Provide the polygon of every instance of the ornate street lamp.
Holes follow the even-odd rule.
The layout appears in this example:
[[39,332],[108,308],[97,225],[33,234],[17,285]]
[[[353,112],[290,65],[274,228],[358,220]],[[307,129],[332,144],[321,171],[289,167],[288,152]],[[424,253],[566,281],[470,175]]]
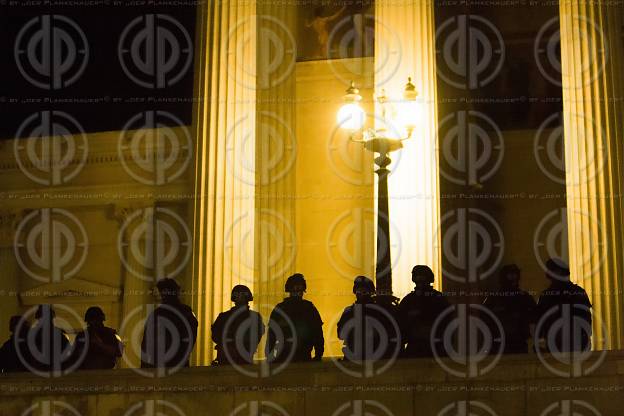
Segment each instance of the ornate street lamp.
[[[381,302],[392,303],[398,299],[393,296],[390,244],[390,232],[388,194],[388,176],[390,172],[388,168],[391,162],[389,154],[403,147],[403,141],[411,138],[418,121],[418,104],[416,100],[418,94],[409,77],[403,93],[403,99],[398,102],[398,109],[391,106],[389,100],[384,91],[376,98],[381,108],[381,120],[383,125],[378,128],[364,128],[366,114],[359,104],[362,98],[353,82],[347,90],[344,99],[345,103],[338,112],[337,119],[340,127],[348,131],[350,135],[350,140],[360,143],[369,151],[379,154],[374,160],[377,167],[375,171],[378,176],[377,221],[376,266],[376,277],[378,298]],[[405,129],[404,137],[395,132],[389,133],[386,126],[391,125]],[[389,110],[395,116],[389,118]]]

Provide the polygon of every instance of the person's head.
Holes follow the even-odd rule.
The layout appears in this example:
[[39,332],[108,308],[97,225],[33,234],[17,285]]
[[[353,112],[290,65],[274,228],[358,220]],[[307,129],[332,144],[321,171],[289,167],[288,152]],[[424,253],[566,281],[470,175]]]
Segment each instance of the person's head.
[[55,312],[52,306],[53,305],[39,305],[35,313],[35,319],[45,322],[51,322],[54,320],[55,316]]
[[375,286],[372,280],[365,276],[357,276],[354,280],[353,288],[353,292],[358,300],[362,300],[364,299],[371,298],[375,293]]
[[299,273],[295,273],[289,277],[286,281],[285,286],[285,292],[289,293],[291,297],[302,297],[307,288],[306,282],[303,274]]
[[429,266],[423,265],[415,265],[412,270],[412,280],[417,287],[422,286],[427,286],[431,285],[434,281],[434,276],[433,272]]
[[314,9],[314,18],[323,17],[323,11],[324,13],[323,7],[319,6]]
[[550,258],[546,263],[546,278],[552,281],[558,281],[565,282],[569,281],[570,277],[570,271],[568,266],[563,260],[556,258]]
[[102,327],[105,320],[105,315],[102,309],[96,306],[92,306],[87,309],[84,319],[89,327]]
[[231,301],[237,306],[246,305],[253,300],[253,295],[251,291],[247,286],[243,285],[237,285],[233,287],[231,294]]
[[164,278],[159,280],[156,284],[157,289],[160,295],[161,299],[163,303],[169,303],[177,301],[179,298],[180,287],[177,282],[173,279],[169,278]]
[[501,288],[508,289],[515,289],[519,288],[520,277],[521,271],[519,267],[515,264],[509,264],[502,267],[499,274],[499,279]]
[[22,332],[26,331],[29,327],[29,325],[27,321],[20,315],[15,315],[10,318],[9,325],[9,331],[12,333]]

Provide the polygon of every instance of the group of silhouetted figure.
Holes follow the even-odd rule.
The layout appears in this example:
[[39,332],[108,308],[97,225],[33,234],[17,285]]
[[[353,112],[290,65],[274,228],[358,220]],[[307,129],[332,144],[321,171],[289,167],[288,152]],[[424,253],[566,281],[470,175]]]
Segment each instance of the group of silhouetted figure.
[[[345,309],[337,324],[337,336],[343,343],[344,359],[355,362],[410,357],[445,356],[444,350],[438,350],[436,328],[446,329],[451,321],[457,326],[465,325],[445,294],[433,289],[434,275],[429,266],[419,265],[411,270],[415,288],[400,301],[392,296],[376,293],[374,282],[365,276],[356,277],[353,285],[354,303]],[[530,294],[520,288],[521,271],[515,264],[505,266],[500,270],[499,288],[485,299],[481,308],[494,318],[490,331],[500,341],[500,353],[528,353],[533,339],[535,348],[553,353],[579,351],[588,351],[591,347],[591,304],[585,290],[570,281],[570,272],[565,262],[551,258],[546,265],[546,275],[551,285],[542,292],[537,303]],[[323,319],[313,303],[303,298],[307,288],[305,277],[298,273],[289,277],[285,284],[286,298],[274,307],[266,326],[261,315],[248,306],[253,299],[252,291],[244,285],[236,285],[231,292],[232,308],[219,314],[210,329],[217,353],[215,365],[252,365],[262,338],[266,332],[265,359],[268,364],[322,360],[324,350]],[[115,330],[104,325],[105,315],[100,307],[90,307],[85,314],[86,328],[77,334],[72,345],[65,332],[54,324],[55,313],[51,305],[40,305],[35,314],[36,323],[32,326],[21,316],[13,316],[10,321],[11,338],[0,348],[0,368],[4,372],[27,371],[61,371],[69,369],[113,369],[124,352],[124,344]],[[197,338],[198,321],[190,307],[180,301],[180,287],[173,279],[165,278],[156,282],[161,302],[145,320],[141,348],[141,368],[187,367]]]

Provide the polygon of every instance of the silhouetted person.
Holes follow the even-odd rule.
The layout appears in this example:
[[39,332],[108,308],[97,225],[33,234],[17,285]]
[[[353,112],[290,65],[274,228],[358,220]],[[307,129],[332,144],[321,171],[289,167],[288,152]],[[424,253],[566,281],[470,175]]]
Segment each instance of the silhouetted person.
[[196,343],[198,322],[191,308],[180,301],[179,297],[180,287],[176,281],[170,278],[165,278],[158,281],[156,285],[161,298],[161,304],[153,310],[146,320],[142,343],[141,364],[143,368],[157,368],[188,367],[190,355]]
[[250,309],[249,304],[253,299],[252,291],[246,286],[237,284],[231,291],[231,300],[235,304],[230,310],[220,313],[211,328],[212,338],[216,345],[218,364],[252,364],[254,355],[265,330],[261,315]]
[[55,326],[54,321],[56,315],[52,305],[40,305],[35,314],[36,323],[30,329],[27,336],[27,342],[31,367],[34,371],[49,372],[56,372],[65,370],[70,366],[72,355],[72,347],[64,330]]
[[570,281],[570,272],[568,266],[560,259],[549,259],[546,265],[546,278],[550,280],[551,284],[540,296],[537,306],[537,316],[538,320],[536,338],[544,341],[546,350],[552,353],[589,350],[592,332],[591,326],[592,324],[591,303],[584,289]]
[[531,331],[530,327],[534,324],[536,303],[532,296],[528,293],[520,289],[519,284],[520,284],[521,272],[517,265],[511,264],[503,267],[500,272],[499,277],[499,281],[500,285],[498,291],[488,296],[483,303],[498,319],[502,326],[505,343],[504,353],[528,353],[528,341],[531,336]]
[[77,334],[74,343],[74,356],[78,363],[80,369],[114,369],[118,358],[122,356],[123,349],[123,345],[115,329],[104,326],[105,315],[102,309],[94,306],[87,309],[84,320],[87,324],[87,328]]
[[409,357],[418,357],[433,356],[431,345],[431,331],[438,317],[451,306],[445,296],[431,286],[434,281],[434,274],[428,266],[418,265],[412,269],[412,280],[415,284],[415,289],[403,298],[398,307],[401,333],[406,344],[405,355]]
[[306,282],[302,274],[297,273],[289,277],[285,284],[285,291],[291,295],[275,306],[270,316],[268,328],[268,337],[266,345],[266,354],[268,362],[301,361],[312,361],[311,353],[314,348],[314,360],[321,360],[324,350],[324,340],[322,328],[323,323],[316,307],[309,301],[303,299],[303,295],[307,288]]
[[11,334],[8,340],[0,348],[0,372],[19,372],[28,371],[24,363],[30,361],[27,343],[27,338],[30,325],[22,316],[17,315],[10,318],[9,327]]
[[401,346],[398,325],[395,314],[385,306],[377,305],[375,297],[375,287],[372,280],[364,276],[359,276],[354,279],[353,292],[356,297],[355,303],[344,310],[337,325],[338,338],[344,341],[343,353],[346,359],[351,361],[374,360],[397,357],[400,352]]

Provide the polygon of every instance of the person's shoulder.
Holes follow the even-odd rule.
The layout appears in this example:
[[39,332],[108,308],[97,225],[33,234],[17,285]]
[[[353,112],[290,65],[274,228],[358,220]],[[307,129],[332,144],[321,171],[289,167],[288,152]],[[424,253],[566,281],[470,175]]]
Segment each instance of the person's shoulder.
[[250,316],[252,316],[256,318],[262,318],[262,315],[257,311],[250,309],[249,308],[249,312]]
[[110,334],[117,334],[117,330],[113,328],[104,326],[103,329],[104,331]]
[[349,305],[344,308],[343,311],[342,315],[347,315],[353,313],[354,305],[354,304],[350,305]]
[[584,294],[586,293],[585,289],[581,286],[575,283],[570,282],[570,286],[571,290],[578,293]]
[[416,295],[415,296],[415,292],[412,291],[403,297],[399,303],[400,304],[405,303],[403,302],[408,302],[414,299]]

